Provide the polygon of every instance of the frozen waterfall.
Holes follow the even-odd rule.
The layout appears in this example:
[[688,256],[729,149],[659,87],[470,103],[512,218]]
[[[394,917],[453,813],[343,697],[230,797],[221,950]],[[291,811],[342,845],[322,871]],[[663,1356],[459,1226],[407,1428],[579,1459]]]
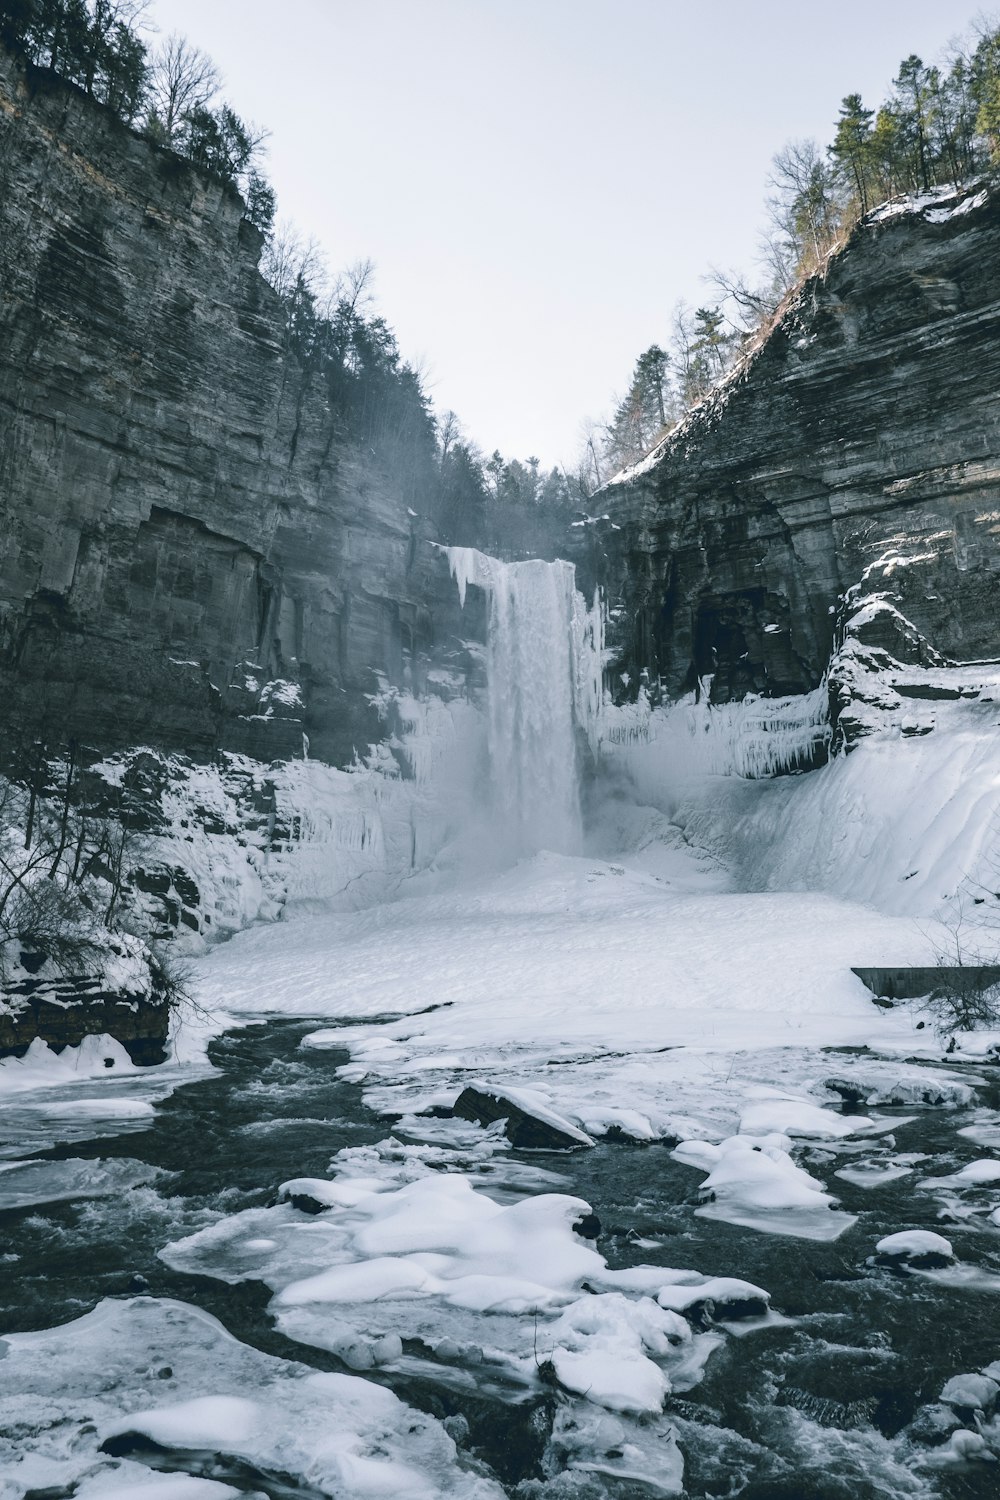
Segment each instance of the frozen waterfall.
[[518,854],[547,849],[565,853],[579,852],[582,842],[578,732],[585,734],[596,751],[597,720],[601,699],[601,619],[598,601],[589,609],[575,587],[575,567],[566,561],[503,563],[476,550],[454,547],[446,549],[463,607],[469,583],[482,587],[488,597],[487,679],[488,685],[488,738],[494,810],[502,836]]

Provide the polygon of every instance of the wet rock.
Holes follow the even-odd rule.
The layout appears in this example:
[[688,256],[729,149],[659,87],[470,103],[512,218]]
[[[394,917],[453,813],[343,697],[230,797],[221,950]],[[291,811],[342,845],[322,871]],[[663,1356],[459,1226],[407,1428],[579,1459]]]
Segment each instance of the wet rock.
[[682,1284],[662,1287],[657,1296],[657,1304],[680,1313],[696,1327],[706,1328],[715,1323],[735,1322],[765,1317],[770,1309],[770,1293],[736,1278],[716,1277],[696,1286]]
[[966,1373],[952,1377],[945,1385],[940,1394],[939,1400],[960,1414],[968,1422],[976,1411],[987,1413],[993,1409],[1000,1394],[1000,1384],[987,1375],[976,1373]]
[[512,1144],[522,1149],[539,1150],[573,1151],[592,1147],[594,1143],[591,1137],[571,1122],[526,1097],[521,1091],[513,1092],[490,1089],[481,1084],[466,1086],[457,1099],[452,1109],[457,1117],[488,1126],[499,1120],[506,1120],[505,1134]]
[[468,1419],[461,1413],[455,1413],[444,1418],[442,1425],[456,1444],[460,1446],[468,1441],[470,1430]]
[[591,1212],[584,1215],[572,1225],[573,1231],[582,1238],[595,1241],[601,1233],[601,1221],[595,1213]]
[[305,1193],[291,1193],[285,1201],[298,1211],[311,1215],[317,1215],[326,1211],[328,1206],[310,1195]]
[[929,1446],[939,1446],[948,1440],[962,1425],[960,1419],[950,1407],[939,1403],[922,1407],[906,1430],[906,1435],[914,1442]]
[[298,1211],[311,1215],[317,1215],[326,1211],[332,1207],[342,1207],[342,1201],[335,1191],[331,1183],[322,1179],[302,1178],[287,1181],[280,1186],[277,1197],[277,1202],[287,1202]]
[[853,1104],[862,1102],[866,1099],[868,1091],[867,1087],[852,1080],[835,1077],[825,1080],[824,1087],[837,1094],[847,1102]]

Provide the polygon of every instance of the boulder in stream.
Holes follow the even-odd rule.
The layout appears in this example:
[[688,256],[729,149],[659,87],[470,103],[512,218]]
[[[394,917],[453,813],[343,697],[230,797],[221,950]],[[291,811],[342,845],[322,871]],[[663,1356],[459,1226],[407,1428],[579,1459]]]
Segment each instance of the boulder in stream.
[[493,1088],[480,1081],[463,1088],[453,1107],[455,1116],[487,1126],[499,1120],[506,1120],[505,1133],[513,1145],[522,1149],[570,1151],[593,1147],[594,1141],[588,1134],[570,1121],[549,1109],[532,1093],[523,1090]]

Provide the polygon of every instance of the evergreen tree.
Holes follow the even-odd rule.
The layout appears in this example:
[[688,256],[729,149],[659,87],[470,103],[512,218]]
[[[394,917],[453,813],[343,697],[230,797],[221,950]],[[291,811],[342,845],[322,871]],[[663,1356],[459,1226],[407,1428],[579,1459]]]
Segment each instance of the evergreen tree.
[[905,152],[901,122],[896,112],[891,106],[883,105],[877,113],[871,139],[872,162],[880,199],[888,199],[904,189],[905,177]]
[[936,107],[937,79],[935,70],[927,69],[917,55],[911,54],[901,65],[894,83],[894,110],[897,122],[897,138],[902,174],[900,186],[926,192],[931,187],[933,162],[931,144]]
[[870,207],[873,182],[872,133],[873,110],[865,108],[860,94],[853,93],[843,99],[833,142],[829,150],[848,189],[856,198],[860,214],[865,215]]
[[976,111],[975,132],[984,144],[986,160],[995,163],[1000,161],[1000,27],[981,27],[976,46],[967,62],[969,92]]
[[935,99],[933,148],[939,177],[945,176],[957,186],[974,174],[980,166],[975,141],[977,108],[971,91],[971,73],[967,61],[959,55],[943,75],[935,69]]

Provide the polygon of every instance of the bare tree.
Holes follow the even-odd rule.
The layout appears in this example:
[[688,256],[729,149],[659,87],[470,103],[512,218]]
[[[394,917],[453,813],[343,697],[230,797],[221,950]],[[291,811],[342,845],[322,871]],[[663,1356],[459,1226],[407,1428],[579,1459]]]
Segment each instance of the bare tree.
[[773,158],[769,184],[773,191],[766,202],[772,227],[786,242],[797,273],[810,272],[818,266],[836,241],[841,217],[834,172],[821,148],[813,139],[789,141]]
[[725,308],[727,319],[738,333],[747,334],[754,332],[774,314],[786,289],[782,283],[773,279],[769,285],[753,286],[740,274],[713,267],[705,279]]
[[437,421],[440,450],[440,469],[444,469],[450,449],[461,439],[461,428],[456,413],[449,408]]
[[311,237],[306,240],[294,225],[287,221],[281,221],[265,244],[260,263],[261,274],[281,296],[290,296],[300,285],[319,301],[328,290],[328,274],[321,249],[317,241]]
[[374,261],[369,258],[364,258],[349,265],[338,279],[337,292],[340,301],[351,314],[359,316],[374,302],[374,281],[376,269]]
[[153,55],[149,76],[151,106],[167,142],[173,143],[186,116],[193,110],[207,107],[221,86],[221,74],[210,57],[178,33],[172,33]]
[[606,426],[588,417],[582,424],[582,430],[584,449],[579,468],[580,482],[586,493],[590,494],[599,489],[603,482],[601,467],[601,453],[606,435]]

